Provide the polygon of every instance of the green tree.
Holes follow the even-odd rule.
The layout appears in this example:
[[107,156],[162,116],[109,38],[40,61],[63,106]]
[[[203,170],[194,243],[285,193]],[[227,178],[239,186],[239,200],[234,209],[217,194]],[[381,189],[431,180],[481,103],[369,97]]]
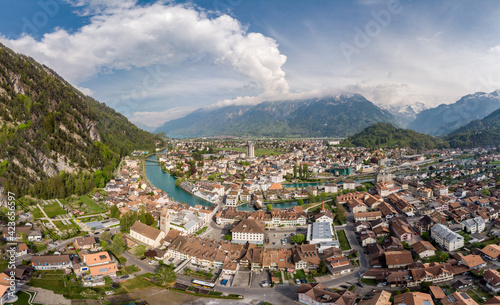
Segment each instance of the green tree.
[[318,267],[318,271],[320,274],[324,274],[327,273],[327,268],[325,260],[321,260],[321,261]]
[[168,265],[163,265],[161,266],[160,266],[156,273],[156,276],[162,284],[166,284],[170,283],[175,282],[177,278],[173,267]]
[[297,200],[297,205],[300,206],[304,204],[304,200],[300,198],[300,199]]
[[113,205],[110,209],[110,217],[119,219],[121,213],[120,212],[117,206],[115,205]]
[[143,257],[146,251],[145,246],[143,245],[137,245],[133,250],[133,254],[138,257]]
[[342,224],[345,223],[346,217],[346,211],[342,205],[338,203],[336,209],[336,213],[335,217],[338,222]]
[[293,236],[292,235],[291,240],[293,243],[300,244],[304,243],[306,239],[305,235],[301,234],[297,234]]
[[130,227],[138,220],[138,216],[136,212],[129,211],[122,216],[120,220],[120,230],[127,233],[130,231]]
[[108,245],[112,240],[110,233],[106,231],[105,231],[100,234],[99,239],[100,241],[104,241],[108,242]]
[[118,233],[113,236],[113,241],[110,248],[113,253],[119,254],[123,253],[126,249],[126,244],[123,235],[124,234]]
[[421,282],[420,285],[421,291],[425,293],[428,293],[429,291],[430,286],[432,286],[432,282]]
[[307,164],[303,164],[302,174],[304,178],[302,179],[308,179],[309,177],[309,173],[308,166]]
[[267,204],[267,212],[270,212],[272,209],[272,204]]
[[230,241],[232,238],[233,237],[229,234],[226,234],[224,237],[225,240]]
[[293,177],[296,178],[297,178],[297,166],[298,165],[294,164],[293,171]]

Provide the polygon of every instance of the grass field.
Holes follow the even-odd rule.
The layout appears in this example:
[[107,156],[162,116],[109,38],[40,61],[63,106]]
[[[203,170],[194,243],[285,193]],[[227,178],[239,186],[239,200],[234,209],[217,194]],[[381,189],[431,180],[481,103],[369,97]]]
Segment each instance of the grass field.
[[107,209],[104,208],[100,206],[87,196],[85,195],[79,197],[80,201],[82,201],[88,208],[94,212],[98,213],[107,212]]
[[341,250],[345,251],[346,250],[350,250],[351,248],[351,247],[348,241],[344,230],[337,230],[337,234],[340,245]]
[[35,219],[39,219],[45,217],[41,211],[38,207],[35,207],[31,212],[34,218]]
[[47,215],[48,217],[52,218],[58,215],[64,215],[68,213],[63,209],[61,207],[58,202],[55,202],[47,205],[41,205],[41,206]]
[[40,303],[33,303],[29,302],[30,298],[34,295],[34,292],[32,292],[22,291],[22,290],[17,293],[18,299],[15,303],[12,304],[17,305],[44,305]]
[[62,231],[64,230],[75,229],[79,229],[81,228],[72,221],[74,220],[69,220],[70,222],[70,224],[65,224],[61,221],[57,220],[59,221],[53,221],[53,222],[57,227],[57,228]]

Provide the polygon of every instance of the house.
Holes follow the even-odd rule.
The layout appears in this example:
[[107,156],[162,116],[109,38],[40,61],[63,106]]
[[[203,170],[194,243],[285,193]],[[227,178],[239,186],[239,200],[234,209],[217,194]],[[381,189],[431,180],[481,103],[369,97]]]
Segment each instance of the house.
[[303,244],[299,247],[292,248],[291,255],[291,260],[297,270],[304,269],[317,269],[321,261],[318,254],[315,244]]
[[331,210],[327,210],[324,205],[324,201],[322,204],[322,207],[319,213],[314,216],[316,222],[327,222],[331,225],[333,224],[334,216]]
[[336,193],[338,192],[338,188],[336,183],[329,183],[325,184],[325,192],[328,193]]
[[357,295],[349,290],[342,290],[334,291],[329,289],[321,283],[310,283],[306,284],[303,284],[297,288],[295,292],[298,296],[298,301],[303,304],[312,305],[353,305],[356,303]]
[[436,286],[430,286],[429,289],[431,294],[433,298],[436,302],[441,300],[442,299],[446,297],[446,295],[441,288],[442,287]]
[[382,217],[382,213],[379,211],[374,211],[372,212],[366,212],[354,213],[354,216],[355,222],[360,221],[369,221],[378,219]]
[[42,241],[43,237],[42,233],[39,231],[33,230],[35,231],[31,231],[28,236],[28,240],[32,242],[38,242]]
[[394,234],[401,242],[405,241],[406,242],[411,242],[413,235],[408,224],[399,219],[395,219],[397,220],[391,222],[391,229]]
[[494,269],[488,269],[483,273],[483,277],[486,282],[486,286],[491,290],[494,292],[499,292],[500,290],[500,272]]
[[490,244],[483,248],[481,251],[486,259],[493,260],[497,260],[500,255],[500,246],[495,244]]
[[72,266],[69,255],[36,255],[32,257],[32,265],[35,270],[53,270],[58,269],[71,268]]
[[474,233],[480,233],[484,231],[485,229],[485,222],[483,218],[479,216],[474,218],[465,220],[461,223],[462,227],[462,231],[463,230],[467,233],[473,234]]
[[393,304],[390,301],[391,293],[387,291],[382,290],[377,292],[376,292],[371,299],[363,299],[359,301],[358,305],[389,305]]
[[4,238],[7,241],[19,241],[21,240],[23,235],[27,236],[29,235],[31,231],[31,227],[29,226],[14,226],[14,228],[8,226],[4,226],[2,229]]
[[471,269],[477,269],[486,266],[486,264],[482,258],[478,255],[466,255],[468,256],[463,256],[461,260],[460,259],[461,264],[468,266]]
[[94,237],[93,236],[89,236],[87,237],[79,237],[75,239],[74,244],[75,248],[78,249],[91,249],[95,248],[96,241]]
[[348,180],[350,179],[343,181],[342,186],[343,184],[343,189],[346,190],[354,190],[356,187],[356,182],[353,180]]
[[485,305],[500,305],[500,296],[495,296],[487,300],[484,304]]
[[363,247],[366,247],[367,245],[377,243],[377,237],[373,231],[369,230],[364,230],[360,232],[360,237],[362,244]]
[[437,244],[449,251],[454,251],[463,247],[464,245],[464,237],[452,231],[447,227],[441,224],[435,224],[431,229],[431,237],[435,240]]
[[359,199],[354,198],[350,200],[347,203],[352,213],[368,212],[367,211],[367,206],[364,202]]
[[355,232],[359,233],[360,232],[363,230],[369,229],[371,228],[370,223],[369,223],[365,221],[359,221],[354,224],[354,228]]
[[386,263],[388,268],[401,268],[409,265],[413,263],[413,259],[412,255],[410,251],[404,250],[406,251],[391,251],[385,252]]
[[16,280],[12,280],[9,275],[5,274],[6,273],[1,273],[0,276],[0,304],[7,304],[16,302],[17,300],[16,294],[20,290],[21,286],[21,284]]
[[329,271],[334,275],[340,275],[349,273],[353,271],[354,267],[350,262],[349,259],[343,256],[336,256],[338,257],[333,257],[326,259],[326,264]]
[[480,305],[472,299],[466,292],[461,292],[457,291],[449,295],[445,298],[441,300],[442,304],[445,305]]
[[459,289],[463,289],[468,287],[472,285],[473,283],[472,281],[464,279],[460,279],[453,283],[453,287],[458,290]]
[[419,286],[423,282],[431,282],[435,284],[447,281],[453,280],[453,276],[454,274],[452,266],[448,262],[443,264],[432,264],[426,267],[410,269],[412,281],[407,284],[408,287],[412,287]]
[[416,253],[422,258],[430,257],[434,256],[437,249],[429,242],[427,241],[419,241],[413,244],[412,243],[413,250]]
[[29,250],[29,249],[25,243],[20,243],[17,245],[17,249],[16,256],[18,257],[23,256],[28,254]]
[[244,244],[248,242],[255,244],[264,244],[265,226],[263,222],[252,219],[244,219],[237,224],[231,231],[232,237],[232,243]]
[[430,294],[423,293],[419,292],[407,292],[394,296],[394,300],[393,304],[396,305],[434,305],[434,303]]
[[130,236],[140,242],[150,247],[155,248],[160,246],[160,242],[166,235],[166,233],[155,228],[142,223],[140,221],[136,221],[130,229]]
[[118,269],[116,263],[112,262],[111,258],[108,252],[103,251],[101,252],[88,254],[84,254],[83,257],[84,266],[87,266],[91,276],[116,276]]

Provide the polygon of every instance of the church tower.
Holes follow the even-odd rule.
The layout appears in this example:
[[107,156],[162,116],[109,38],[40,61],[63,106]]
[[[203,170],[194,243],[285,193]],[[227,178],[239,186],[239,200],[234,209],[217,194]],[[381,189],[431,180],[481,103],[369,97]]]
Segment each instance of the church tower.
[[166,233],[167,235],[170,229],[170,215],[167,208],[165,207],[163,207],[160,216],[160,230],[164,232]]

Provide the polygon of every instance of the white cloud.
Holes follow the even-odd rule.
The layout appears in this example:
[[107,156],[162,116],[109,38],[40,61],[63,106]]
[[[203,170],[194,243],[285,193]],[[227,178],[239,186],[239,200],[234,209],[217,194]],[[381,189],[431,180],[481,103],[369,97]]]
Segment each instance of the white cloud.
[[152,112],[138,112],[134,113],[130,120],[134,123],[139,123],[146,126],[151,127],[155,127],[155,128],[160,126],[164,123],[168,121],[182,117],[192,112],[199,107],[176,107],[178,108],[173,108],[158,112],[150,111]]
[[28,54],[39,61],[52,67],[71,82],[78,83],[89,79],[101,73],[108,73],[114,70],[146,67],[158,64],[177,64],[184,61],[211,61],[219,65],[232,67],[236,71],[258,83],[262,88],[262,96],[269,97],[288,92],[289,88],[282,67],[286,61],[286,57],[280,53],[276,41],[259,33],[251,33],[237,20],[227,15],[212,16],[198,8],[192,6],[160,2],[149,5],[141,6],[132,1],[114,0],[110,2],[99,0],[68,0],[73,6],[80,7],[80,14],[91,15],[90,23],[74,33],[70,33],[63,29],[58,29],[43,36],[40,41],[30,36],[25,36],[15,40],[7,40],[5,44],[17,51]]

